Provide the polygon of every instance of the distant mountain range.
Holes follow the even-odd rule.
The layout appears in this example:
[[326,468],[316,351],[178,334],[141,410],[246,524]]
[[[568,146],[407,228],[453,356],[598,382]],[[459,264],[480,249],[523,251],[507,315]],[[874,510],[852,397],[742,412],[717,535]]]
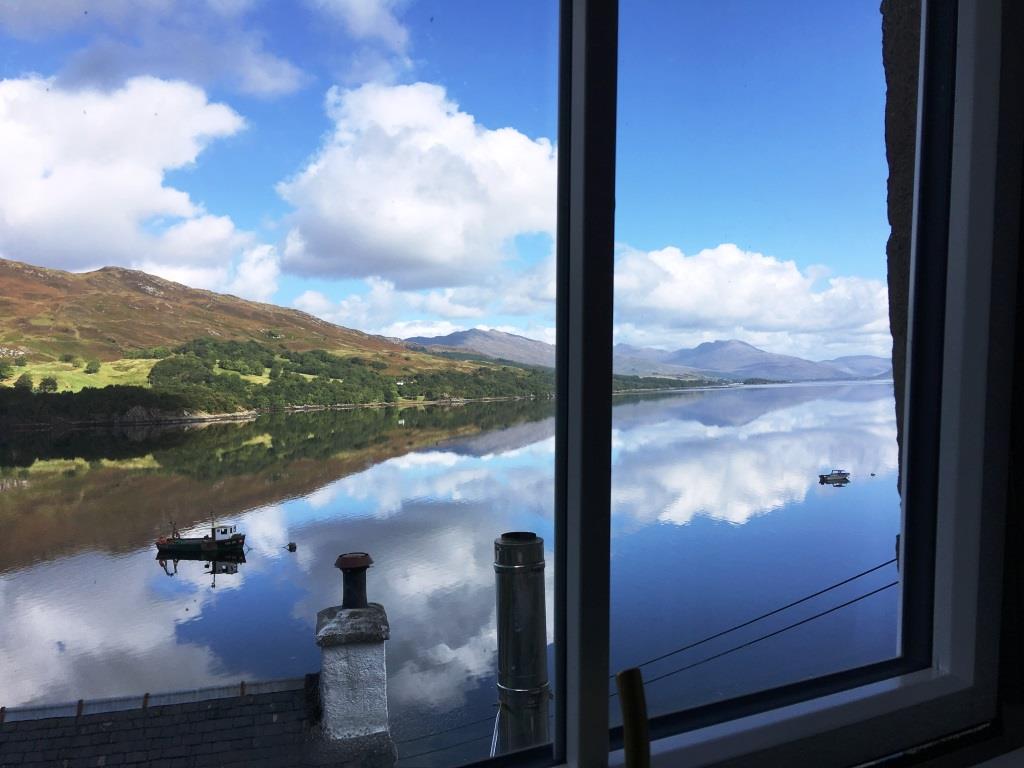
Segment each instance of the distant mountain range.
[[543,342],[517,335],[494,330],[471,329],[435,337],[413,337],[405,339],[406,343],[424,347],[435,352],[446,352],[473,353],[491,358],[508,360],[519,363],[553,368],[555,364],[555,346]]
[[[431,353],[456,353],[542,367],[555,366],[555,346],[502,331],[471,329],[442,336],[389,339],[338,326],[300,311],[188,287],[135,270],[109,267],[86,273],[73,273],[0,259],[0,357],[26,352],[32,360],[55,360],[63,353],[114,361],[130,351],[159,346],[176,346],[196,338],[251,340],[293,350],[324,349],[342,354],[358,354],[380,358],[415,369],[443,369],[459,363],[417,355],[416,347]],[[670,377],[685,380],[705,379],[794,381],[887,378],[892,375],[890,360],[871,356],[850,356],[817,362],[768,352],[737,340],[707,342],[691,349],[664,350],[619,344],[614,348],[613,367],[617,374]]]
[[[665,376],[688,380],[710,378],[740,381],[751,379],[765,379],[775,381],[801,381],[867,379],[884,379],[892,375],[891,362],[886,358],[864,355],[842,357],[821,361],[812,361],[793,356],[771,353],[739,340],[724,340],[703,343],[693,348],[666,350],[619,344],[613,350],[614,373],[647,376]],[[525,364],[553,367],[555,363],[555,349],[553,345],[501,331],[473,329],[440,336],[407,338],[406,342],[434,352],[468,353]]]

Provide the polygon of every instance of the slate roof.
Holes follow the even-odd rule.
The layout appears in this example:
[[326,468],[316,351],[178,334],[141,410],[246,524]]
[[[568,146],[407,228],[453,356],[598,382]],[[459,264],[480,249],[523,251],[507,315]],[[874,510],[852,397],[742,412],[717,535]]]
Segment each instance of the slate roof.
[[20,720],[12,710],[0,725],[0,767],[21,766],[71,768],[101,768],[105,766],[130,766],[134,768],[200,768],[219,766],[245,766],[249,768],[276,768],[280,766],[329,766],[369,768],[394,765],[394,748],[389,738],[372,737],[342,744],[330,744],[320,736],[319,725],[318,675],[307,675],[303,683],[288,690],[245,694],[181,703],[160,704],[91,713],[83,706],[81,715]]

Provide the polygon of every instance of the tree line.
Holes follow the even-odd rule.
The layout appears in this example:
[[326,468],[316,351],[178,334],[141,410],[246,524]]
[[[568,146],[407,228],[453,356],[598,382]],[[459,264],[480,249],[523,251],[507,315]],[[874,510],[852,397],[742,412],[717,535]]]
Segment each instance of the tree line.
[[[274,348],[254,341],[223,341],[201,337],[170,350],[150,349],[146,353],[161,353],[148,375],[149,387],[113,386],[83,389],[80,393],[57,392],[57,381],[48,376],[34,386],[28,374],[21,374],[13,388],[0,388],[0,423],[42,423],[54,421],[118,422],[132,410],[137,421],[205,413],[218,415],[248,410],[272,411],[290,407],[390,404],[405,400],[450,401],[501,398],[549,399],[554,396],[554,371],[548,368],[511,365],[482,365],[473,370],[447,370],[420,372],[405,376],[386,375],[387,363],[358,356],[340,356],[324,350],[298,351]],[[614,390],[678,388],[708,383],[628,376],[614,376]],[[242,376],[265,376],[265,381],[254,382]]]
[[107,460],[122,460],[152,455],[163,473],[181,474],[208,481],[231,475],[252,474],[301,459],[323,460],[341,452],[368,449],[399,434],[413,442],[422,432],[455,433],[466,429],[486,431],[551,417],[553,402],[520,400],[497,403],[472,403],[456,406],[409,407],[400,409],[358,409],[309,413],[268,413],[248,422],[212,424],[199,430],[180,425],[133,426],[109,428],[32,430],[24,432],[0,431],[0,477],[13,474],[39,460],[81,459],[91,463]]

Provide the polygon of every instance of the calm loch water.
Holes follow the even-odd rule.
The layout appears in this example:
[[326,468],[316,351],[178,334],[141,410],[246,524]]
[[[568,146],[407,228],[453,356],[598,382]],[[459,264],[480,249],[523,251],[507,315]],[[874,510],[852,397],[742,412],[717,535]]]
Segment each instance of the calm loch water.
[[[317,611],[340,601],[340,575],[332,566],[338,553],[364,549],[375,558],[367,579],[370,599],[385,604],[393,631],[388,647],[389,700],[395,738],[409,765],[445,764],[486,756],[493,713],[496,637],[492,540],[504,530],[533,530],[545,538],[548,550],[548,632],[552,630],[553,403],[512,402],[445,408],[291,414],[191,429],[0,437],[0,704],[8,707],[299,676],[320,666],[312,631]],[[617,669],[663,656],[892,559],[900,519],[892,387],[888,382],[836,385],[747,387],[615,400],[613,441],[612,664]],[[896,653],[897,588],[857,599],[899,578],[891,563],[838,589],[643,667],[652,713],[665,712],[890,657]],[[175,520],[183,531],[201,531],[211,518],[239,526],[251,548],[237,572],[212,575],[201,561],[159,565],[151,542]],[[851,471],[851,483],[841,489],[818,484],[818,474],[835,467]]]

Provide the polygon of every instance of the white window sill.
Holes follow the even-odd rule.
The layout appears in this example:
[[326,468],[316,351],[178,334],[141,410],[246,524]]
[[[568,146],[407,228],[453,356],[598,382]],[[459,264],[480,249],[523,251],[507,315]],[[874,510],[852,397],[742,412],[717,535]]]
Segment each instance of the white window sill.
[[[710,765],[817,735],[895,712],[948,695],[962,694],[971,688],[970,682],[950,674],[928,669],[839,692],[826,696],[653,741],[651,745],[652,766]],[[624,751],[618,750],[610,754],[609,765],[616,768],[625,766]],[[978,719],[983,721],[987,714],[979,708]]]

